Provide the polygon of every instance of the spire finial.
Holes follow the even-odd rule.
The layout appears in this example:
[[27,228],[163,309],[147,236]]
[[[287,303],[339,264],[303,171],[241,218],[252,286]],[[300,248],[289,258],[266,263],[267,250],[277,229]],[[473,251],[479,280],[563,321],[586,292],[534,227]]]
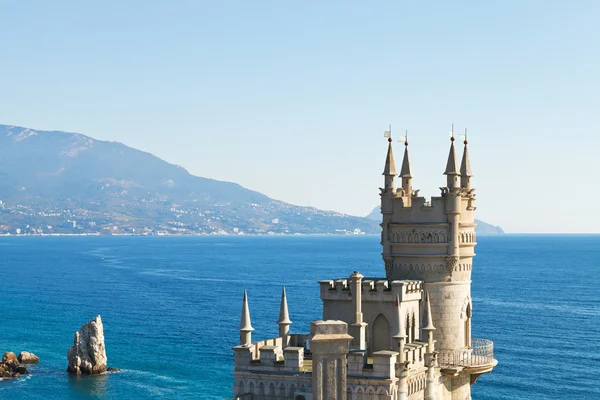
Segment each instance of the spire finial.
[[465,146],[468,144],[467,133],[467,128],[465,128],[465,132],[464,134],[465,138],[464,142]]
[[456,156],[455,152],[454,143],[455,137],[454,139],[453,123],[452,125],[452,131],[449,133],[453,136],[451,136],[451,145],[447,162],[446,171],[445,169],[444,175],[458,175],[458,167],[456,161]]
[[389,130],[385,131],[384,136],[388,138],[388,149],[383,175],[388,176],[395,176],[396,174],[392,148],[391,124]]
[[384,131],[384,137],[386,137],[387,138],[389,143],[393,142],[392,141],[391,131],[392,133],[391,123],[388,130]]

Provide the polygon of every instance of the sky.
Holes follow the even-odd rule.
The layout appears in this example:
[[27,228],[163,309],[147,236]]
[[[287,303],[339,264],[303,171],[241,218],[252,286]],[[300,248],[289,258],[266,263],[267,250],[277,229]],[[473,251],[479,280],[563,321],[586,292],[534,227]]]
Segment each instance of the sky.
[[[0,123],[40,129],[80,132],[101,140],[116,141],[152,153],[199,176],[234,182],[284,201],[365,216],[378,204],[387,144],[382,133],[390,123],[395,140],[408,129],[414,186],[427,197],[439,195],[449,147],[448,132],[453,122],[457,132],[468,128],[473,185],[477,190],[477,217],[513,233],[600,233],[600,212],[593,211],[599,198],[600,148],[600,1],[432,1],[428,2],[290,1],[60,1],[0,0]],[[402,144],[395,141],[396,159],[400,167]]]

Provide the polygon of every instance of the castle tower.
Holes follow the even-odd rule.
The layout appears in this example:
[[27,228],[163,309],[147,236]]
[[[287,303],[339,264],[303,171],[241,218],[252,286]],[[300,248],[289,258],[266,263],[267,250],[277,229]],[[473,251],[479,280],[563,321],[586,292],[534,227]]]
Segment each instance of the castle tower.
[[[462,352],[468,352],[472,343],[470,326],[471,308],[471,270],[475,244],[474,191],[471,187],[471,172],[466,141],[461,167],[458,167],[453,135],[445,168],[446,186],[441,187],[441,195],[426,202],[425,198],[416,196],[414,192],[407,196],[405,188],[404,175],[412,177],[407,148],[401,174],[403,178],[403,188],[392,192],[381,190],[382,231],[382,255],[385,265],[387,280],[423,280],[424,291],[428,293],[426,304],[432,311],[424,310],[430,320],[424,321],[423,336],[429,336],[428,353],[433,354],[433,341],[441,356],[448,355],[454,357]],[[470,368],[464,368],[459,375],[451,378],[452,395],[470,395]]]
[[[289,332],[290,321],[285,287],[281,294],[278,337],[251,343],[252,328],[246,291],[244,295],[240,325],[240,345],[234,347],[234,388],[235,400],[291,399],[334,400],[373,398],[387,399],[466,400],[471,399],[471,386],[479,376],[492,370],[497,363],[493,355],[493,343],[484,339],[471,339],[471,270],[475,247],[474,192],[466,136],[460,169],[452,135],[445,171],[446,185],[440,188],[442,194],[427,201],[411,186],[413,178],[406,141],[400,174],[396,174],[390,129],[386,134],[388,144],[384,172],[384,187],[380,189],[382,221],[382,257],[385,263],[385,277],[365,277],[356,271],[349,277],[319,280],[323,315],[322,320],[311,323],[310,334]],[[402,180],[398,187],[394,186],[396,175]],[[306,347],[307,340],[310,344],[310,353]]]

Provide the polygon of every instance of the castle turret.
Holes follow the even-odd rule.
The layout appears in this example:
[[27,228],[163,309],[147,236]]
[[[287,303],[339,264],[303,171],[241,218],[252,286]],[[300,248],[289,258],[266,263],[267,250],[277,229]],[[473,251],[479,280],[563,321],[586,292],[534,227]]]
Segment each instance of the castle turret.
[[279,326],[279,336],[285,338],[289,333],[289,325],[293,322],[289,319],[289,315],[286,295],[285,286],[282,289],[282,294],[281,298],[279,318],[277,322]]
[[401,169],[400,176],[402,180],[402,188],[405,196],[407,196],[406,202],[407,202],[406,206],[410,206],[410,200],[412,196],[412,177],[411,168],[408,151],[408,139],[405,142],[405,148],[403,160]]
[[427,292],[425,292],[424,305],[423,322],[422,320],[423,325],[422,330],[426,336],[427,342],[427,353],[432,353],[434,350],[433,332],[435,328],[433,324],[430,301],[429,300],[429,296]]
[[446,169],[444,173],[447,177],[446,206],[446,212],[450,229],[449,236],[447,265],[449,269],[453,268],[459,258],[459,227],[461,199],[460,186],[458,181],[459,171],[456,160],[456,153],[454,145],[455,136],[452,136],[450,149]]
[[427,350],[425,356],[425,365],[427,368],[426,379],[425,400],[435,400],[437,391],[435,375],[436,355],[434,352],[434,347],[433,332],[435,329],[432,318],[431,307],[428,293],[425,291],[425,298],[423,320],[423,331],[427,337]]
[[460,169],[461,179],[461,187],[469,191],[471,188],[470,178],[473,176],[471,170],[468,152],[468,142],[466,134],[466,129],[465,131],[464,150]]
[[394,178],[396,174],[392,148],[392,140],[390,136],[388,139],[388,148],[384,170],[383,174],[385,178],[384,181],[384,188],[380,188],[381,206],[381,212],[383,216],[384,223],[382,225],[382,237],[381,244],[384,245],[382,254],[385,262],[386,271],[390,269],[392,264],[391,257],[391,249],[389,246],[385,246],[384,244],[385,238],[388,233],[388,227],[385,221],[391,221],[391,217],[393,213],[393,206],[392,201],[394,198],[395,193]]
[[393,140],[390,137],[387,142],[389,142],[386,160],[384,170],[382,174],[385,178],[384,179],[384,191],[392,193],[395,187],[394,182],[394,178],[396,175],[395,165],[394,160],[391,141]]
[[367,324],[363,321],[362,304],[362,283],[363,275],[356,271],[349,277],[352,283],[352,299],[354,311],[354,321],[349,327],[349,332],[353,339],[351,343],[351,348],[359,350],[366,350],[366,328]]
[[446,169],[444,173],[447,177],[447,186],[449,189],[459,187],[458,177],[459,175],[459,170],[456,159],[456,153],[454,145],[454,141],[455,139],[453,135],[451,138],[451,145],[447,162]]
[[246,290],[244,290],[244,294],[243,301],[242,310],[239,329],[240,333],[240,346],[249,346],[252,344],[251,339],[251,332],[254,330],[251,325],[250,315]]

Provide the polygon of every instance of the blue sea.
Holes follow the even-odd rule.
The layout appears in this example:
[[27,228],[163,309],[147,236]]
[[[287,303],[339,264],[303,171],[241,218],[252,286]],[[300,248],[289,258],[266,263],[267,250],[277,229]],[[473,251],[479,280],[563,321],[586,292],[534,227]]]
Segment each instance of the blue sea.
[[[220,399],[231,396],[233,358],[231,348],[236,344],[243,289],[247,288],[255,341],[276,336],[281,285],[286,284],[293,333],[308,332],[310,321],[320,319],[321,309],[317,280],[349,276],[355,269],[368,276],[384,275],[378,236],[350,237],[6,237],[0,239],[0,351],[32,351],[42,359],[26,378],[0,381],[0,397],[12,399]],[[499,365],[473,385],[473,399],[600,399],[600,236],[507,236],[479,237],[473,271],[473,336],[493,340]],[[121,368],[123,372],[95,377],[76,378],[66,374],[66,351],[72,344],[74,331],[98,314],[103,318],[109,366]]]

